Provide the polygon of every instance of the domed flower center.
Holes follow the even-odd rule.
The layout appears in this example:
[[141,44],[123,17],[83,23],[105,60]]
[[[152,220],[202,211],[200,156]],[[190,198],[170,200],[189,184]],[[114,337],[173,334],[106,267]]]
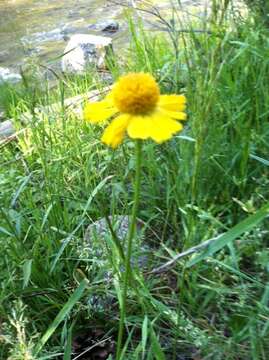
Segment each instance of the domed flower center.
[[155,108],[160,96],[160,91],[158,85],[152,76],[148,74],[142,73],[131,73],[122,77],[121,77],[115,85],[112,91],[114,103],[120,112],[125,113],[141,115],[151,112]]

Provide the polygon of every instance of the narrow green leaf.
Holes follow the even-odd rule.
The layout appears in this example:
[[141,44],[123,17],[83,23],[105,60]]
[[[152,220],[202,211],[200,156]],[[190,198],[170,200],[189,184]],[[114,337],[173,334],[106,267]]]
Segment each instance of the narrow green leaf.
[[45,225],[51,210],[52,210],[52,209],[54,205],[54,203],[51,203],[48,208],[46,212],[44,217],[43,218],[41,228],[40,227],[41,231],[42,231]]
[[72,335],[73,325],[75,324],[72,324],[68,330],[68,334],[67,336],[66,343],[65,347],[63,360],[71,360],[72,348]]
[[185,135],[180,135],[178,136],[177,137],[177,138],[188,141],[192,142],[196,142],[197,141],[193,138]]
[[11,208],[14,207],[20,195],[23,191],[24,189],[27,185],[30,180],[30,179],[32,175],[32,173],[31,173],[26,177],[25,178],[21,184],[13,197],[13,198],[11,202]]
[[14,234],[10,233],[9,231],[2,227],[0,227],[0,232],[1,232],[6,235],[12,237],[14,237]]
[[84,279],[80,284],[78,288],[76,289],[62,309],[60,311],[54,320],[40,340],[37,344],[34,351],[34,355],[36,355],[41,351],[43,347],[55,331],[59,325],[66,317],[69,314],[73,307],[81,297],[88,283],[88,279]]
[[142,327],[142,346],[143,358],[144,358],[146,350],[146,347],[148,335],[148,318],[149,317],[145,316]]
[[129,345],[132,339],[133,333],[135,328],[133,328],[130,332],[126,341],[122,350],[121,349],[120,360],[125,360],[126,358],[126,353]]
[[254,159],[263,164],[267,166],[269,166],[269,160],[265,159],[255,155],[251,154],[250,153],[250,158]]
[[32,265],[32,259],[29,259],[25,261],[23,265],[23,289],[24,289],[28,286],[31,275]]
[[208,257],[213,255],[214,253],[218,251],[231,242],[246,232],[251,230],[260,222],[269,215],[269,202],[264,207],[257,211],[255,214],[251,215],[221,236],[217,238],[215,242],[209,244],[201,254],[195,257],[189,261],[186,265],[186,267],[190,267],[194,265]]
[[149,323],[150,327],[150,334],[152,346],[153,354],[156,359],[157,360],[165,360],[165,356],[162,350],[157,337],[155,333],[151,323]]
[[95,187],[90,196],[83,210],[82,217],[81,215],[81,220],[74,230],[65,238],[53,262],[50,270],[50,274],[52,273],[57,263],[64,251],[64,250],[69,243],[74,237],[75,234],[85,222],[85,216],[92,201],[99,191],[101,190],[108,180],[109,180],[114,176],[109,176],[104,179]]

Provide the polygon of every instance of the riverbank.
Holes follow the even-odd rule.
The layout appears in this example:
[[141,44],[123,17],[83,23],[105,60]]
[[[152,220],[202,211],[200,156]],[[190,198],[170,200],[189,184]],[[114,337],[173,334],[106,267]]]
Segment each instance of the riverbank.
[[[268,28],[261,14],[251,10],[243,17],[232,7],[220,6],[212,9],[203,27],[192,22],[183,30],[179,15],[172,21],[158,24],[166,29],[161,35],[146,31],[142,24],[129,18],[128,35],[130,42],[124,55],[117,53],[111,54],[107,66],[114,84],[121,75],[130,72],[147,72],[155,78],[162,94],[185,94],[187,101],[187,121],[183,121],[184,103],[169,103],[165,113],[181,122],[183,129],[161,145],[149,139],[142,142],[141,177],[136,237],[133,242],[131,257],[132,274],[126,296],[126,314],[122,346],[117,350],[123,360],[180,360],[185,359],[232,360],[255,359],[267,360],[269,332],[268,286],[269,142],[268,104],[269,98]],[[0,260],[0,324],[0,359],[16,360],[75,359],[113,360],[116,355],[120,313],[122,307],[126,246],[124,239],[128,231],[129,217],[134,200],[134,177],[137,165],[133,140],[125,133],[122,145],[113,150],[100,141],[108,123],[87,123],[82,112],[70,111],[67,98],[96,90],[100,99],[106,97],[108,84],[93,67],[82,76],[64,77],[57,74],[54,88],[29,76],[25,77],[19,88],[11,86],[5,98],[5,111],[14,119],[17,132],[24,129],[15,139],[0,146],[0,241],[2,252]],[[167,136],[167,127],[161,124],[163,133],[150,129],[154,136]],[[24,113],[30,114],[31,118],[26,127],[22,120]],[[147,121],[156,109],[149,109]],[[94,116],[103,114],[98,106]]]

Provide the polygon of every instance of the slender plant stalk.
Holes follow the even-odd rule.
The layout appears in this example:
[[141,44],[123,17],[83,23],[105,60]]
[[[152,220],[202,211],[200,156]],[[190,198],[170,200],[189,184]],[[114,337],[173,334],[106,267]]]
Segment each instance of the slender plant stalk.
[[126,314],[126,304],[127,292],[129,284],[131,269],[131,265],[130,263],[132,251],[132,242],[135,234],[138,208],[140,191],[141,177],[141,163],[142,143],[139,139],[136,142],[136,172],[135,176],[134,199],[132,211],[131,222],[129,229],[127,248],[127,254],[125,258],[125,269],[123,286],[122,299],[120,313],[120,320],[118,336],[116,360],[120,360],[124,326]]

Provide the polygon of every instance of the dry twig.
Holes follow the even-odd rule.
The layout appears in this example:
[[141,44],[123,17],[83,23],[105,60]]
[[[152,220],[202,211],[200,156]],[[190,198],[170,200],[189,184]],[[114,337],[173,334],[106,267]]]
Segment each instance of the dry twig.
[[167,271],[180,259],[184,257],[200,251],[206,248],[212,243],[216,241],[219,237],[223,235],[224,234],[221,234],[216,237],[208,240],[202,243],[183,252],[178,254],[175,256],[170,260],[161,266],[150,271],[149,274],[153,274],[160,273]]

